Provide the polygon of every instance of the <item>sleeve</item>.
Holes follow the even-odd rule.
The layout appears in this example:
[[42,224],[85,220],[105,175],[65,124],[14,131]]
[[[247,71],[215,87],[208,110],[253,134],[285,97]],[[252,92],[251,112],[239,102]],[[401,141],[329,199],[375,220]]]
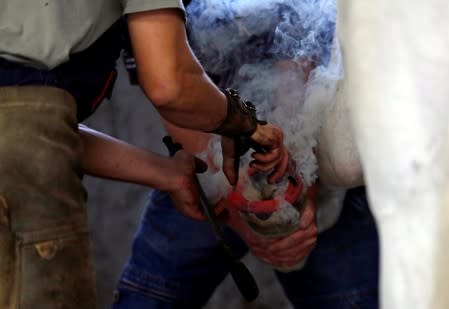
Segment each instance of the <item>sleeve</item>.
[[123,8],[123,15],[127,14],[145,11],[162,9],[169,8],[177,8],[181,10],[185,13],[185,9],[182,0],[121,0]]

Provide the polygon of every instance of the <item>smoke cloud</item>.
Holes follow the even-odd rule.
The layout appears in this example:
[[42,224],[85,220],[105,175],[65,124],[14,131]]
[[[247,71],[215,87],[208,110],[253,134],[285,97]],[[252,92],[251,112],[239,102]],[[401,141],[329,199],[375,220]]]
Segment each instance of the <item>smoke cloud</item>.
[[297,164],[297,172],[302,175],[307,185],[313,183],[317,176],[317,161],[313,150],[317,143],[317,136],[321,125],[322,113],[332,102],[335,95],[337,83],[343,76],[340,52],[337,42],[333,40],[336,20],[336,0],[194,0],[187,8],[187,28],[191,45],[196,55],[206,70],[219,86],[238,89],[242,97],[253,102],[257,109],[259,118],[278,125],[284,129],[286,145]]

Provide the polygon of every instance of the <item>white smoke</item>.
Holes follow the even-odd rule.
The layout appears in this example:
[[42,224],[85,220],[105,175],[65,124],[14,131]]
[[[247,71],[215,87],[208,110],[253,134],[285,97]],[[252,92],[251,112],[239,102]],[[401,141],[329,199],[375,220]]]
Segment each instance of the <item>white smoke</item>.
[[[238,89],[242,97],[254,103],[258,111],[259,118],[278,125],[284,130],[286,144],[297,165],[297,172],[302,175],[307,185],[313,184],[317,176],[317,162],[314,150],[317,144],[317,136],[321,125],[322,113],[333,101],[338,80],[342,78],[342,66],[339,49],[335,45],[332,60],[331,55],[336,18],[336,0],[194,0],[187,8],[187,27],[192,48],[207,72],[216,80],[220,87],[229,87]],[[225,193],[223,184],[220,190]]]

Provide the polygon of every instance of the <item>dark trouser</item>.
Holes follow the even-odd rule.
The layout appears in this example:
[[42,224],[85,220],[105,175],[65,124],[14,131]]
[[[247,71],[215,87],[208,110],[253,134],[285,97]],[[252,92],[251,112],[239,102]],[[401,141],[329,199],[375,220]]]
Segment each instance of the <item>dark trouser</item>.
[[120,22],[117,22],[86,50],[70,56],[70,61],[50,70],[40,70],[0,58],[0,296],[0,309],[25,308],[41,309],[56,308],[77,308],[88,309],[96,307],[95,282],[87,223],[87,215],[85,206],[86,194],[81,182],[82,173],[77,122],[87,118],[111,90],[115,75],[115,62],[121,49]]
[[[229,262],[218,245],[209,225],[183,217],[174,208],[167,194],[155,191],[152,196],[144,215],[133,245],[131,256],[125,268],[117,288],[114,309],[167,308],[199,308],[206,303],[216,287],[229,272]],[[341,309],[358,308],[371,309],[378,308],[378,238],[375,224],[369,210],[363,188],[348,191],[345,201],[342,214],[334,227],[319,235],[317,245],[309,257],[306,266],[301,270],[288,273],[278,273],[278,277],[289,299],[295,308],[312,308]],[[247,249],[242,240],[228,228],[226,232],[227,240],[237,254],[241,256],[246,253]]]
[[42,87],[0,87],[0,190],[0,308],[95,308],[95,283],[88,231],[86,210],[85,206],[86,194],[81,181],[80,140],[77,132],[76,105],[73,97],[63,90],[55,88]]

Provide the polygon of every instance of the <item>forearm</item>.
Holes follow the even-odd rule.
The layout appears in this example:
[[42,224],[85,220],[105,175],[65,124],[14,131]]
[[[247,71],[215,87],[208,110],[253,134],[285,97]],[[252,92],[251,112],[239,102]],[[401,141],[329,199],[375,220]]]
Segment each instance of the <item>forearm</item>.
[[225,119],[227,111],[227,103],[225,95],[218,89],[208,77],[194,55],[189,46],[181,13],[175,9],[164,9],[166,10],[150,11],[128,15],[128,24],[138,70],[139,82],[143,90],[164,118],[174,124],[181,127],[205,131],[216,129]]
[[170,179],[166,179],[166,174],[161,168],[171,163],[170,159],[139,148],[84,126],[80,124],[79,129],[83,150],[82,162],[85,173],[98,177],[118,180],[140,184],[163,190],[168,188]]

